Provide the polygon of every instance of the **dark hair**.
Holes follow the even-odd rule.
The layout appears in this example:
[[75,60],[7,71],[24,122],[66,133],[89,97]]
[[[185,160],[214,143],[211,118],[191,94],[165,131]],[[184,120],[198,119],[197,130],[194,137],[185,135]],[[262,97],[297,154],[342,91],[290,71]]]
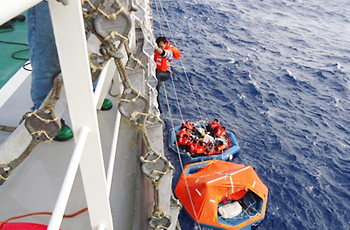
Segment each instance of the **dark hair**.
[[156,40],[157,45],[159,45],[160,42],[167,43],[167,41],[166,37],[158,37]]

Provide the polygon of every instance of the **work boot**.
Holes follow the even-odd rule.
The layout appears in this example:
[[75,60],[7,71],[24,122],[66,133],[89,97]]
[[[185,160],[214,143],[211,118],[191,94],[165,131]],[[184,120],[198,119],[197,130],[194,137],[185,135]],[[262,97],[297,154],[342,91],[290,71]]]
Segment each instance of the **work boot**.
[[105,100],[104,98],[104,101],[102,105],[101,110],[110,110],[111,109],[113,105],[112,101],[106,98]]
[[61,129],[59,133],[54,139],[54,140],[59,141],[66,141],[72,138],[73,136],[73,132],[69,126],[65,124],[65,122],[62,118],[61,120]]

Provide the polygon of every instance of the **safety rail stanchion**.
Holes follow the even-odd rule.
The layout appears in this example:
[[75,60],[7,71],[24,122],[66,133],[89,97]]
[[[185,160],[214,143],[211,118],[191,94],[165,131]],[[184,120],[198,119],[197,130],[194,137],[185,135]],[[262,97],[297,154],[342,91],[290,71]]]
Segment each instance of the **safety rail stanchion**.
[[81,157],[82,156],[86,141],[89,133],[89,129],[85,126],[83,126],[79,134],[74,151],[63,182],[56,204],[47,230],[59,230],[63,217],[68,200],[70,195],[74,180],[77,172]]
[[48,1],[51,15],[56,42],[67,99],[72,126],[74,133],[80,130],[81,126],[87,126],[90,130],[87,140],[85,144],[84,152],[81,158],[79,167],[81,174],[87,205],[91,229],[97,229],[101,224],[105,225],[107,229],[113,229],[113,222],[111,210],[111,206],[107,191],[106,176],[101,144],[101,139],[94,98],[87,45],[81,0],[69,0],[69,5],[63,5],[59,2],[55,1]]
[[97,229],[98,230],[105,230],[106,228],[107,227],[103,224],[100,224]]
[[111,58],[107,63],[103,70],[102,70],[100,76],[99,74],[99,79],[95,90],[94,97],[94,104],[96,105],[96,109],[100,109],[107,94],[111,81],[116,70],[116,68],[114,64],[113,58]]
[[[114,130],[112,142],[111,146],[109,163],[107,171],[107,191],[109,195],[111,191],[111,186],[113,175],[115,160],[115,159],[117,152],[117,146],[119,134],[120,123],[121,119],[121,115],[119,111],[118,109],[115,121],[115,125]],[[123,91],[123,87],[122,84],[119,84],[118,91],[119,93]],[[120,80],[120,76],[118,74],[118,80]],[[111,60],[114,61],[113,57]]]
[[108,194],[110,194],[114,168],[115,158],[115,157],[117,153],[117,145],[119,133],[119,129],[120,125],[121,115],[119,111],[117,111],[117,115],[116,117],[114,131],[112,143],[111,147],[109,163],[107,171],[107,190]]

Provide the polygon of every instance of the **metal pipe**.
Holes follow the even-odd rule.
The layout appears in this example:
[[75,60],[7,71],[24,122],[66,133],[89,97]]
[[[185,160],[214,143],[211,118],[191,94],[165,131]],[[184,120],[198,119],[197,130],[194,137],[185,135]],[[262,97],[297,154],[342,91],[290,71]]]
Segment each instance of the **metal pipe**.
[[107,227],[103,224],[99,224],[97,228],[97,230],[105,230],[106,228]]
[[12,19],[38,3],[42,1],[40,0],[12,0],[10,1],[2,2],[0,9],[0,25],[1,25]]
[[[94,93],[94,102],[93,102],[97,110],[98,108],[98,111],[101,107],[102,106],[105,95],[106,94],[112,78],[115,71],[115,67],[114,63],[112,59],[109,59],[105,66],[101,72],[99,76],[98,80]],[[101,95],[103,95],[102,99],[101,96]]]
[[90,131],[86,126],[83,126],[80,131],[72,157],[65,176],[55,207],[47,229],[50,230],[59,230],[63,217],[68,200],[70,195],[73,184],[80,161],[82,155],[84,150],[85,145],[88,135]]
[[113,136],[111,149],[110,153],[110,157],[107,174],[107,191],[109,195],[111,191],[111,186],[113,174],[114,169],[115,157],[117,153],[117,145],[119,133],[119,129],[120,125],[121,115],[119,111],[117,111],[117,114],[115,123],[114,132]]

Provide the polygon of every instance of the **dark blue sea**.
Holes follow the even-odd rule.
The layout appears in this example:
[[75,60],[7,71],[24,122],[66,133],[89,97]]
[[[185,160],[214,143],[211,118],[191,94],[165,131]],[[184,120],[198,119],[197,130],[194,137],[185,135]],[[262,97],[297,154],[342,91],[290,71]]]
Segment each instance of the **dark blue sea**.
[[[255,229],[311,229],[350,229],[350,6],[347,0],[230,0],[183,0],[179,1],[155,0],[153,4],[156,36],[165,35],[182,53],[181,61],[175,60],[173,64],[175,72],[173,79],[166,82],[166,89],[174,125],[179,125],[182,119],[193,121],[201,119],[208,120],[218,118],[221,124],[234,132],[242,149],[232,162],[253,166],[259,176],[269,189],[267,208],[265,219]],[[167,130],[172,126],[164,93],[161,89],[161,105]],[[180,215],[180,223],[183,230],[196,228],[184,211]],[[174,153],[167,151],[167,155],[174,165],[179,168],[179,161]],[[178,168],[174,181],[174,188],[180,172]]]

